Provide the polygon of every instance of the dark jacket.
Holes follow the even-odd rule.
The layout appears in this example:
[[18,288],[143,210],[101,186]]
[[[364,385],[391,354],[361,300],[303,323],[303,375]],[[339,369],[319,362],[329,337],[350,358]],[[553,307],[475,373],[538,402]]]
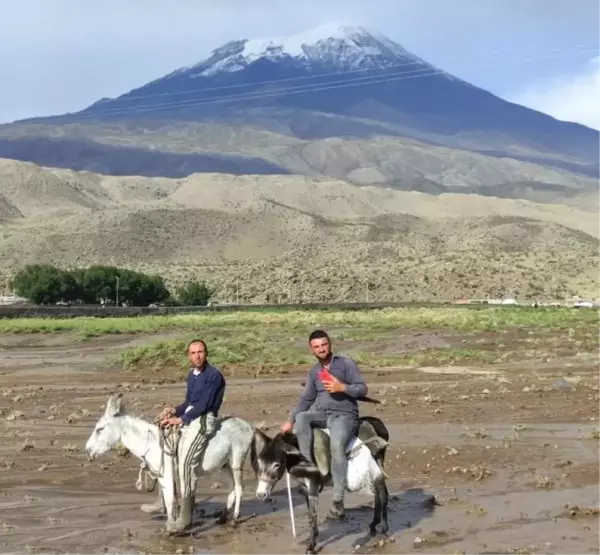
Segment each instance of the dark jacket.
[[[187,424],[199,417],[210,412],[217,417],[222,403],[226,386],[226,382],[223,375],[218,369],[207,362],[204,368],[197,376],[191,369],[187,377],[187,389],[184,402],[175,408],[175,415],[182,418],[183,422]],[[189,405],[193,407],[189,412],[185,412]]]

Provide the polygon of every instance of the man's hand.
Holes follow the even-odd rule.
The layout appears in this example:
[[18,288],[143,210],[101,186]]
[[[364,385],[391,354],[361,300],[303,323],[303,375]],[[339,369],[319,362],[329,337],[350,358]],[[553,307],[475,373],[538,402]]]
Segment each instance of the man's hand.
[[160,422],[161,426],[177,426],[182,424],[183,422],[181,418],[179,417],[174,417],[169,417],[164,419]]
[[176,410],[172,407],[165,407],[157,417],[157,421],[161,422],[162,421],[174,415],[175,411]]
[[330,393],[338,393],[345,392],[346,388],[346,385],[333,376],[331,376],[331,380],[323,381],[323,385],[326,390]]
[[281,431],[282,433],[286,433],[291,432],[293,427],[293,423],[289,421],[287,421],[281,425]]

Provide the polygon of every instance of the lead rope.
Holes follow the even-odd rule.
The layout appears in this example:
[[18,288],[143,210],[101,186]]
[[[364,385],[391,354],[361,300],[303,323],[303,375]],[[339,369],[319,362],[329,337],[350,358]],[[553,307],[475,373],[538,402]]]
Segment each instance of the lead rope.
[[172,470],[174,482],[174,491],[173,514],[178,515],[179,511],[179,499],[181,487],[179,481],[178,454],[178,446],[181,435],[181,431],[179,426],[168,426],[166,427],[159,427],[159,442],[161,450],[161,458],[160,467],[158,473],[154,473],[150,468],[145,459],[145,454],[142,458],[142,462],[136,483],[136,489],[140,491],[144,490],[148,492],[153,492],[156,486],[159,476],[164,475],[165,455],[171,456],[173,466]]
[[158,473],[154,473],[146,461],[146,456],[150,448],[151,432],[148,430],[147,446],[146,452],[141,457],[142,461],[135,486],[138,491],[145,491],[150,493],[154,491],[159,477],[162,473],[164,469],[162,467],[158,469]]

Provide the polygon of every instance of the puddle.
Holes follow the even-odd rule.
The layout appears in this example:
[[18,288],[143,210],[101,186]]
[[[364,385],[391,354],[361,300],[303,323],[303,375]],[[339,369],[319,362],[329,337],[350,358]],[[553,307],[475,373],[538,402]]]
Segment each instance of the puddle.
[[435,374],[458,374],[481,375],[495,375],[503,373],[497,370],[487,369],[477,369],[469,367],[452,366],[450,367],[419,367],[417,371],[421,372]]

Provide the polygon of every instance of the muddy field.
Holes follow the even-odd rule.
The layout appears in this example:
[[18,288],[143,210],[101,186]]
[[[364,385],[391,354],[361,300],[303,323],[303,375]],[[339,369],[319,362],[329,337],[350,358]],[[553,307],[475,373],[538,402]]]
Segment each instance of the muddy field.
[[[475,366],[447,366],[377,369],[362,367],[372,395],[384,401],[382,406],[363,404],[362,414],[376,414],[387,422],[392,436],[385,468],[389,475],[391,543],[369,546],[375,553],[598,553],[598,358],[591,353],[549,360]],[[248,464],[241,523],[235,531],[217,524],[211,513],[223,506],[228,492],[223,475],[206,476],[199,482],[193,535],[173,539],[163,535],[164,520],[141,512],[138,505],[154,500],[154,494],[140,493],[135,489],[139,461],[116,451],[88,463],[83,447],[104,407],[109,391],[126,390],[131,412],[151,418],[163,403],[178,403],[184,394],[183,383],[159,385],[155,371],[147,380],[106,363],[107,356],[157,338],[138,335],[99,336],[85,341],[66,335],[5,334],[0,337],[0,528],[0,551],[14,553],[282,553],[303,553],[307,529],[305,504],[299,496],[295,497],[298,539],[293,541],[283,480],[272,499],[263,504],[254,498],[255,480]],[[252,422],[277,427],[301,391],[304,367],[289,367],[287,373],[259,381],[238,371],[229,379],[223,412],[237,414]],[[348,495],[349,519],[343,524],[323,520],[331,499],[329,489],[321,497],[320,545],[323,553],[347,553],[367,529],[373,499],[357,495]],[[419,341],[440,342],[440,337],[420,334]]]

